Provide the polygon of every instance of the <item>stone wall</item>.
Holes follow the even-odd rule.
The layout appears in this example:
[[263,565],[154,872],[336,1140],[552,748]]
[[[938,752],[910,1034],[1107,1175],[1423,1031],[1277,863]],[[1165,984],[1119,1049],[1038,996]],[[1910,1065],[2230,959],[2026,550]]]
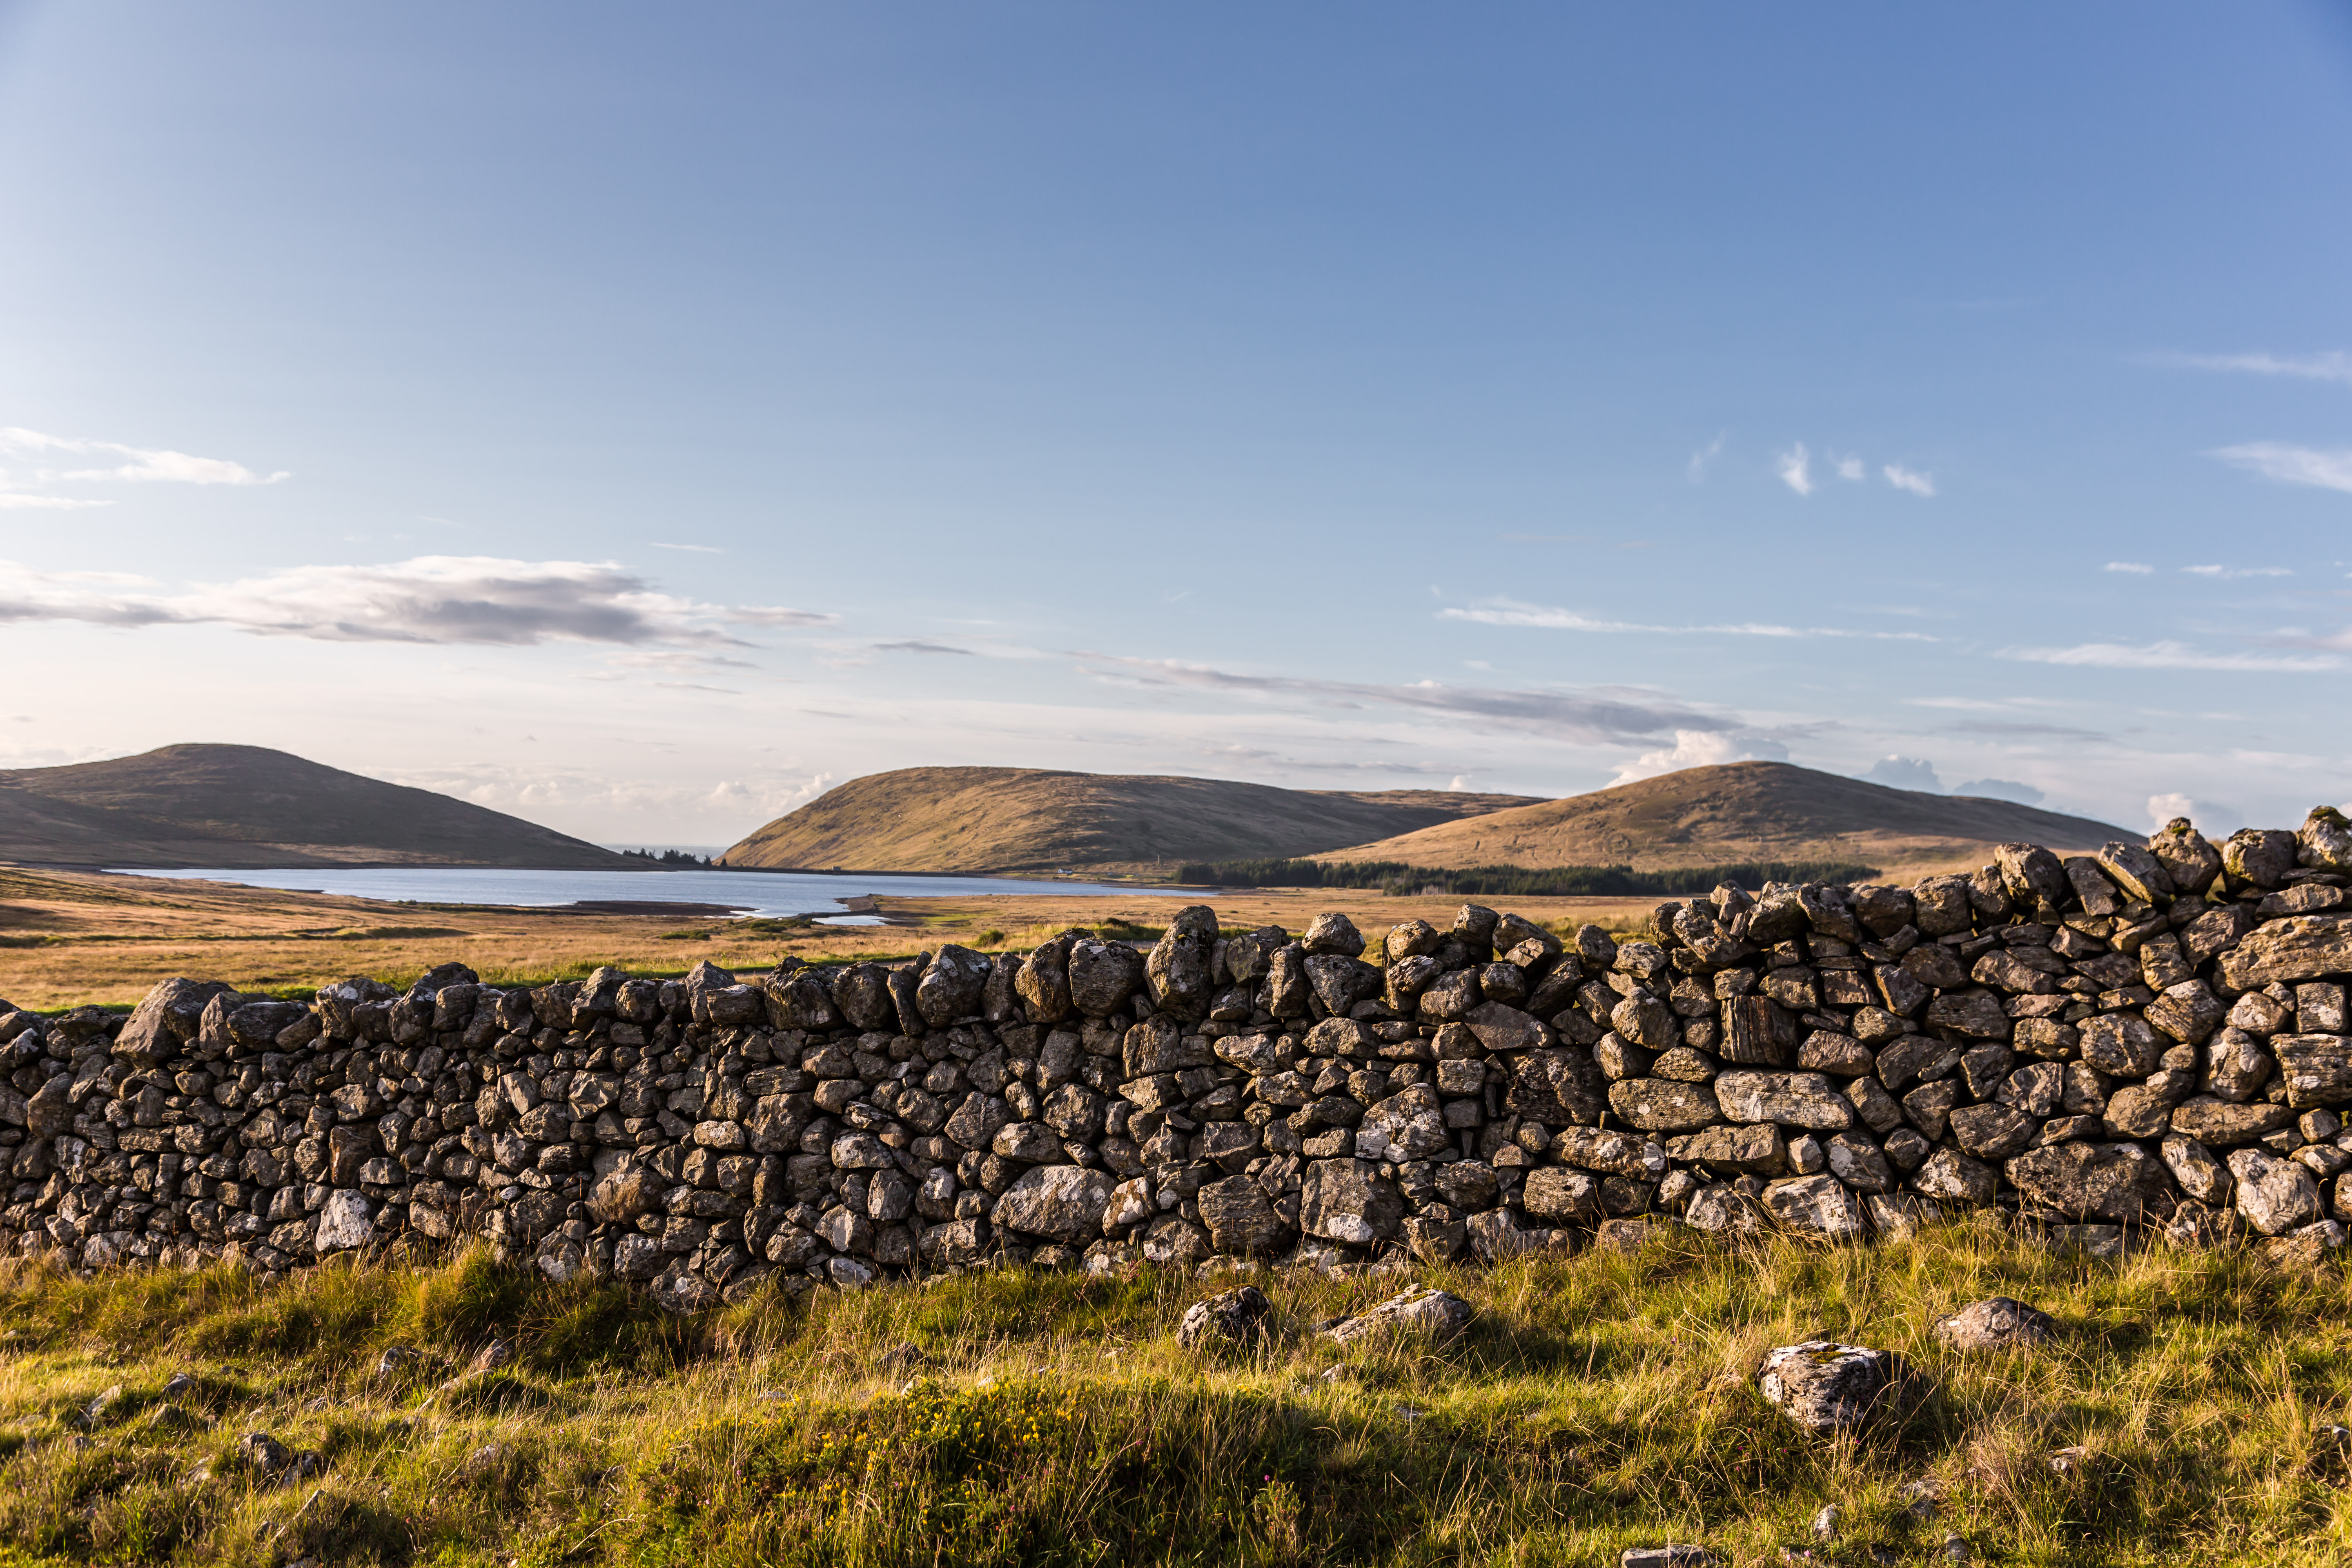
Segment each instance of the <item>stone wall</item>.
[[2306,1250],[2338,1244],[2352,1200],[2352,1140],[2330,1107],[2352,1100],[2345,982],[2352,970],[2352,828],[2321,810],[2297,833],[2242,831],[2217,850],[2187,825],[2072,860],[2017,844],[1979,872],[1899,886],[1779,886],[1659,906],[1638,938],[1553,930],[1472,905],[1445,931],[1412,920],[1369,939],[1342,916],[1238,934],[1193,907],[1148,952],[1074,931],[1022,957],[947,947],[907,965],[784,966],[744,978],[703,963],[681,981],[600,970],[585,981],[507,991],[449,964],[402,992],[361,977],[291,1003],[174,978],[131,1014],[0,1012],[0,1159],[9,1174],[0,1247],[79,1268],[234,1257],[278,1271],[341,1248],[478,1237],[557,1277],[610,1271],[686,1310],[775,1280],[791,1289],[1011,1258],[1051,1266],[1190,1265],[1218,1252],[1330,1263],[1410,1253],[1493,1259],[1672,1218],[1711,1230],[1782,1226],[1837,1239],[1900,1232],[1946,1207],[1995,1205],[2095,1246],[2146,1224],[2189,1240],[2248,1229]]

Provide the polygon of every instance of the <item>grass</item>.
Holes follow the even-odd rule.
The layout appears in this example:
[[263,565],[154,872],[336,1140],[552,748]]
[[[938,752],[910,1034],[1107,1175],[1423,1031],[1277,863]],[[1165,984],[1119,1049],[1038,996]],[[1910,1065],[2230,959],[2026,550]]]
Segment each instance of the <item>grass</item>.
[[[1282,1331],[1253,1351],[1202,1360],[1173,1342],[1182,1308],[1213,1287],[1177,1274],[1105,1281],[1013,1270],[793,1301],[772,1294],[679,1322],[611,1285],[544,1283],[472,1253],[435,1265],[335,1264],[266,1286],[227,1271],[71,1279],[27,1268],[0,1282],[0,1562],[503,1563],[1612,1563],[1624,1545],[1697,1540],[1738,1563],[1776,1562],[1824,1503],[1842,1509],[1844,1530],[1815,1560],[1867,1563],[1874,1546],[1921,1562],[1957,1531],[1982,1562],[2047,1563],[2340,1563],[2352,1545],[2340,1452],[2321,1430],[2352,1406],[2352,1321],[2343,1271],[2283,1272],[2246,1253],[2148,1251],[2117,1266],[2054,1255],[1979,1218],[1868,1250],[1675,1240],[1469,1273],[1423,1272],[1482,1309],[1471,1334],[1442,1351],[1339,1351],[1309,1326],[1396,1289],[1396,1277],[1262,1276]],[[1768,1346],[1820,1334],[1899,1350],[1932,1376],[1940,1393],[1904,1426],[1839,1442],[1803,1438],[1756,1394],[1751,1373]],[[2039,1303],[2068,1331],[2058,1351],[1960,1359],[1931,1340],[1937,1316],[1993,1292]],[[233,1458],[252,1430],[322,1457],[316,1478],[271,1486]],[[1944,1492],[1937,1518],[1915,1519],[1906,1485],[1928,1479]],[[467,1370],[494,1337],[518,1347],[505,1366]],[[380,1377],[382,1352],[397,1343],[422,1353]],[[2062,1474],[2048,1456],[2074,1446],[2088,1456]]]

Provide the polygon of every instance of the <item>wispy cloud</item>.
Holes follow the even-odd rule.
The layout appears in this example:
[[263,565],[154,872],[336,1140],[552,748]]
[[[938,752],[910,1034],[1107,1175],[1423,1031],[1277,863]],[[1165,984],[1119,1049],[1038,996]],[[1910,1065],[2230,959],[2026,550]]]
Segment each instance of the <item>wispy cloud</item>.
[[2198,368],[2352,384],[2352,356],[2337,351],[2301,356],[2281,356],[2264,353],[2211,355],[2181,354],[2162,356],[2163,362]]
[[688,543],[653,542],[649,547],[676,552],[699,553],[717,555],[728,553],[723,548]]
[[614,563],[527,562],[482,557],[429,556],[380,565],[316,565],[221,584],[198,584],[178,593],[157,593],[85,574],[47,574],[0,562],[0,622],[72,621],[124,627],[218,624],[251,633],[328,641],[524,646],[553,641],[709,647],[744,646],[722,627],[732,623],[803,626],[828,623],[834,616],[770,606],[725,607],[659,593],[647,579]]
[[1516,690],[1444,686],[1433,681],[1385,685],[1291,677],[1248,675],[1181,661],[1081,653],[1085,673],[1119,684],[1185,688],[1266,700],[1294,700],[1326,708],[1356,709],[1388,707],[1493,724],[1580,743],[1605,743],[1682,731],[1710,732],[1738,728],[1738,721],[1708,714],[1654,692],[1618,688],[1554,690]]
[[1800,442],[1776,458],[1776,471],[1780,479],[1800,496],[1810,496],[1815,487],[1810,472],[1810,456],[1804,444]]
[[1840,479],[1851,482],[1863,482],[1866,477],[1866,465],[1859,456],[1845,456],[1833,458],[1835,471]]
[[2321,449],[2273,442],[2238,444],[2206,454],[2275,482],[2319,488],[2352,493],[2352,448]]
[[1939,639],[1927,634],[1820,627],[1801,627],[1765,623],[1752,623],[1675,626],[1605,620],[1560,607],[1540,606],[1497,599],[1480,606],[1444,608],[1438,617],[1488,625],[1619,634],[1717,635],[1790,638],[1824,637],[1934,642]]
[[19,427],[0,427],[0,453],[25,458],[95,458],[118,460],[103,467],[36,470],[35,479],[42,483],[154,482],[244,486],[274,484],[291,477],[287,471],[261,474],[230,460],[201,458],[169,449],[137,447],[113,442],[56,437]]
[[950,655],[973,657],[972,649],[920,639],[906,639],[896,641],[874,643],[870,646],[877,651],[890,651],[933,655]]
[[2291,569],[2273,567],[2234,567],[2218,564],[2189,565],[2180,569],[2184,574],[2219,580],[2283,577],[2294,575]]
[[2103,570],[2108,573],[2141,575],[2152,574],[2155,570],[2152,564],[2136,562],[2112,561],[2105,563]]
[[1932,476],[1923,471],[1912,469],[1898,464],[1886,464],[1881,470],[1888,483],[1895,488],[1924,498],[1933,497],[1936,493]]
[[2001,658],[2053,665],[2114,668],[2168,668],[2220,671],[2296,673],[2333,671],[2346,668],[2343,658],[2320,655],[2284,655],[2218,652],[2196,648],[2176,641],[2159,641],[2142,645],[2089,643],[2058,648],[2016,648],[2002,651]]
[[1693,484],[1702,483],[1708,469],[1724,450],[1728,432],[1721,432],[1709,444],[1693,454],[1686,464],[1686,479]]

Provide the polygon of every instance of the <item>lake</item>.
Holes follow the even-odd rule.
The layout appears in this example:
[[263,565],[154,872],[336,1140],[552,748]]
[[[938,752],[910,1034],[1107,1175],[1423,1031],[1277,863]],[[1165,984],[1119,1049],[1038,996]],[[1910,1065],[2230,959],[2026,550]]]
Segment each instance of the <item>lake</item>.
[[287,890],[316,892],[398,902],[563,908],[579,903],[667,903],[727,907],[753,917],[812,915],[831,925],[882,924],[878,916],[847,913],[847,899],[871,895],[907,898],[1024,894],[1197,897],[1197,892],[1063,879],[1039,880],[982,877],[740,872],[709,869],[629,872],[445,867],[337,868],[131,870],[121,874],[211,880]]

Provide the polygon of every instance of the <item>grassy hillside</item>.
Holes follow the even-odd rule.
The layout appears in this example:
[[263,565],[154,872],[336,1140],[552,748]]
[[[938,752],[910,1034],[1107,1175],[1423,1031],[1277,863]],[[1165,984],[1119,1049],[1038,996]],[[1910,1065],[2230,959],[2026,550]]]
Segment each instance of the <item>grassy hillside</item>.
[[0,860],[42,865],[248,868],[354,864],[437,864],[622,869],[644,865],[527,821],[432,792],[392,784],[262,747],[181,743],[126,758],[58,767],[0,772]]
[[[2064,1564],[2337,1564],[2352,1551],[2343,1450],[2326,1429],[2352,1407],[2352,1300],[2340,1268],[2284,1273],[2245,1252],[2145,1252],[2118,1266],[2065,1258],[1981,1217],[1868,1249],[1677,1241],[1421,1277],[1470,1297],[1481,1313],[1467,1337],[1439,1350],[1339,1350],[1311,1326],[1391,1294],[1412,1276],[1262,1275],[1280,1330],[1255,1352],[1206,1359],[1176,1347],[1182,1308],[1219,1286],[1165,1272],[1106,1281],[1013,1270],[791,1301],[772,1294],[678,1322],[611,1285],[544,1283],[473,1256],[429,1268],[332,1265],[268,1286],[223,1271],[60,1279],[19,1267],[0,1286],[0,1563],[484,1564],[1613,1564],[1627,1545],[1704,1542],[1730,1564],[1778,1563],[1796,1545],[1820,1563],[1943,1562],[1949,1535],[1977,1562]],[[1806,1438],[1759,1397],[1752,1376],[1766,1348],[1813,1336],[1897,1350],[1940,1391],[1906,1426],[1839,1442]],[[1994,1292],[2040,1304],[2065,1331],[2053,1351],[1960,1357],[1933,1342],[1936,1317]],[[236,1458],[248,1432],[316,1457],[316,1472],[273,1486]],[[1825,1504],[1841,1510],[1836,1540],[1813,1542],[1808,1525]],[[512,1360],[468,1370],[499,1340]]]
[[903,769],[856,779],[755,831],[725,853],[728,865],[742,867],[976,872],[1304,856],[1394,835],[1530,802],[1530,797],[1434,791],[1305,792],[1233,781],[976,767]]
[[2002,801],[1910,792],[1780,763],[1752,762],[1688,769],[1628,784],[1439,825],[1332,852],[1326,858],[1454,868],[1502,865],[1538,867],[1629,865],[1642,870],[1754,860],[1840,860],[1911,868],[1984,863],[1998,842],[2030,841],[2065,853],[2093,849],[2109,839],[2144,837],[2120,827]]

